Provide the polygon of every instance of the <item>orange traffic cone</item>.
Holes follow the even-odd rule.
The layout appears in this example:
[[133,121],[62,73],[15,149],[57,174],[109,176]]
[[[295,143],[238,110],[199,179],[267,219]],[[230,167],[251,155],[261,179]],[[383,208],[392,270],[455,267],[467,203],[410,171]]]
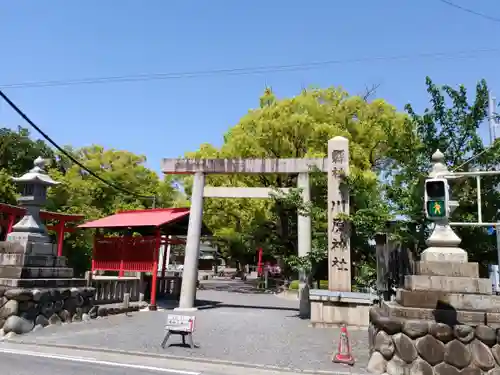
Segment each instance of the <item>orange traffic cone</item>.
[[346,328],[344,325],[341,327],[340,340],[338,346],[338,352],[333,356],[332,361],[336,363],[340,363],[350,365],[350,366],[354,365],[355,361],[352,355],[351,351],[351,347],[349,341],[348,333]]

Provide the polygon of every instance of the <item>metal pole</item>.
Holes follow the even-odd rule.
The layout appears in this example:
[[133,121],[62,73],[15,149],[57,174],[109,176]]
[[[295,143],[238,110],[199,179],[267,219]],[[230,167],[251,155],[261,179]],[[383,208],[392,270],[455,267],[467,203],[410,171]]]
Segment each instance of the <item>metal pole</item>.
[[480,176],[476,176],[477,201],[478,217],[478,223],[482,223],[482,211],[481,192],[481,180],[480,182],[481,177]]
[[499,271],[500,273],[500,222],[497,222],[495,227],[496,235],[496,241],[497,253],[497,257],[499,268],[498,272]]
[[496,123],[494,116],[495,110],[495,100],[492,95],[491,90],[489,93],[489,100],[488,113],[489,125],[490,145],[493,144],[494,141],[496,137],[496,131],[495,127]]
[[480,222],[482,223],[476,222],[451,222],[450,225],[453,226],[473,227],[496,227],[497,223],[495,222]]
[[497,103],[496,99],[494,96],[492,99],[492,107],[493,109],[492,114],[493,118],[494,128],[493,132],[494,140],[498,137],[497,132],[499,124],[497,121],[496,113]]
[[490,171],[482,171],[460,172],[448,172],[436,173],[435,177],[438,178],[449,178],[464,177],[485,176],[491,176],[500,175],[500,170],[492,170]]

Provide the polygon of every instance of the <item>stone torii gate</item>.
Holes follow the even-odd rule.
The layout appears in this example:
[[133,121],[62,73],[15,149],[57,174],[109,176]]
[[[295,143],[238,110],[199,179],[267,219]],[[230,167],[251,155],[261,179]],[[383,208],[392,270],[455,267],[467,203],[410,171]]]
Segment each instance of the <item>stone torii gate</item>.
[[[349,193],[341,184],[341,174],[349,174],[349,156],[348,139],[338,136],[328,141],[328,158],[278,159],[162,159],[162,170],[163,174],[193,174],[194,178],[192,190],[190,216],[188,230],[180,301],[178,310],[185,311],[195,310],[194,304],[195,300],[202,218],[204,197],[233,198],[269,198],[272,188],[257,188],[213,187],[205,186],[205,174],[298,174],[297,187],[302,189],[302,196],[305,202],[310,201],[310,192],[309,173],[315,168],[328,174],[328,232],[329,291],[351,292],[350,245],[347,230],[336,216],[341,213],[349,214]],[[311,250],[311,217],[298,215],[298,256],[305,256]]]

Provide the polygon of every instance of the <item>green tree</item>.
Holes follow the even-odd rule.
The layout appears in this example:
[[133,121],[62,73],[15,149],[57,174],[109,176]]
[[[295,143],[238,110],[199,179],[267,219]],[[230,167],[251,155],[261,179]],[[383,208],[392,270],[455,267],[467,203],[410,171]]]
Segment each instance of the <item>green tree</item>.
[[52,150],[44,141],[31,139],[29,130],[25,128],[19,127],[15,130],[4,128],[0,128],[0,202],[12,204],[16,204],[16,188],[12,182],[10,177],[18,177],[33,168],[33,162],[37,157],[52,158],[54,154]]
[[[394,107],[379,99],[370,101],[358,96],[351,96],[340,88],[302,90],[296,97],[279,100],[272,94],[266,91],[260,101],[261,107],[251,111],[226,133],[221,149],[205,144],[196,152],[187,154],[186,157],[213,158],[294,158],[326,156],[328,139],[338,135],[347,137],[350,141],[350,175],[348,181],[352,190],[351,211],[356,233],[351,244],[354,262],[365,262],[374,251],[367,241],[377,228],[382,228],[391,213],[382,199],[380,185],[378,181],[378,169],[382,169],[391,142],[390,137],[411,138],[412,129],[407,126],[407,116],[396,111]],[[274,200],[223,200],[207,199],[205,205],[205,220],[216,236],[222,233],[248,233],[242,237],[267,238],[264,250],[287,257],[297,253],[296,222],[297,210]],[[296,175],[285,175],[241,176],[209,176],[206,184],[214,186],[245,186],[290,187],[296,186]],[[318,174],[313,182],[313,204],[322,215],[313,219],[314,232],[324,236],[326,221],[326,176]],[[264,228],[265,236],[254,231],[260,228]],[[189,190],[189,180],[185,183]],[[255,248],[246,251],[255,252]]]
[[[57,153],[57,161],[49,172],[53,178],[61,184],[50,189],[49,194],[50,199],[47,206],[50,210],[74,214],[85,214],[85,220],[90,220],[113,214],[121,210],[125,210],[151,208],[153,203],[151,197],[156,196],[157,207],[171,207],[181,195],[175,190],[172,178],[161,181],[156,174],[145,166],[146,157],[125,151],[120,151],[112,149],[107,150],[100,146],[95,145],[74,150],[68,147],[68,151],[87,168],[113,184],[136,194],[134,195],[125,193],[103,183],[96,179],[83,169],[70,161],[63,155]],[[80,271],[88,269],[92,245],[92,231],[82,230],[69,235],[66,242],[67,254],[75,267]]]

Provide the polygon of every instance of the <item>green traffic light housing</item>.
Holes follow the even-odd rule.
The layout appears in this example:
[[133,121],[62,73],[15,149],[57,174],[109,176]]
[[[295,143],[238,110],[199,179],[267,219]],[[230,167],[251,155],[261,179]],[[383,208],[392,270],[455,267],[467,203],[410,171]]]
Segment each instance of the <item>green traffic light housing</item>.
[[444,178],[433,178],[425,180],[425,205],[426,217],[431,220],[438,220],[449,217],[449,188],[448,181]]

